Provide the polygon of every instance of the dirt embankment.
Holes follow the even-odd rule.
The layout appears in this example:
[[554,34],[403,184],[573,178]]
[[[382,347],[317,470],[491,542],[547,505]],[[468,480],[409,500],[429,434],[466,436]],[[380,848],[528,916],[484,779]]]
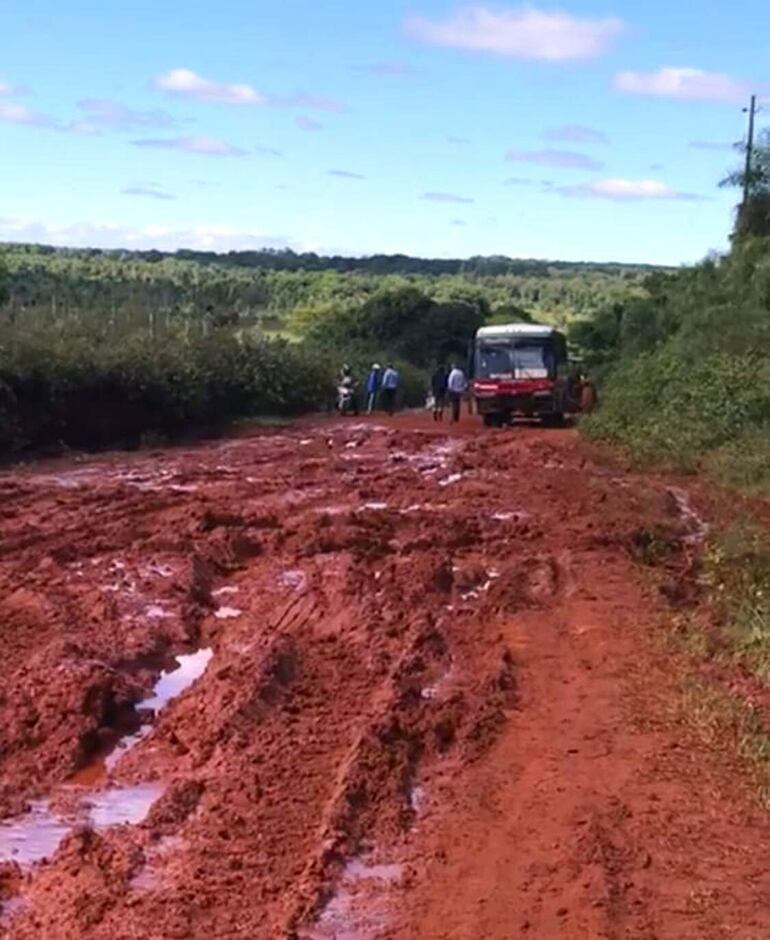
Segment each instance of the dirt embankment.
[[759,846],[769,829],[741,793],[726,792],[719,764],[682,744],[672,727],[651,719],[670,682],[650,630],[670,602],[638,576],[631,558],[663,531],[680,549],[668,589],[675,595],[692,553],[697,521],[661,483],[640,480],[597,460],[571,431],[438,431],[420,419],[400,418],[390,427],[352,423],[314,425],[191,449],[5,474],[0,480],[0,905],[0,932],[14,938],[271,938],[758,937],[770,936],[769,886]]

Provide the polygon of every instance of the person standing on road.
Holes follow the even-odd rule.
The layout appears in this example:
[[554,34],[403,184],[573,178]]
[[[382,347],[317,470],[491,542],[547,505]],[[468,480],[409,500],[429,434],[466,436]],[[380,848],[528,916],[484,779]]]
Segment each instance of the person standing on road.
[[392,364],[388,364],[383,375],[381,384],[383,404],[385,411],[392,416],[395,410],[396,402],[396,396],[400,381],[400,377],[398,371],[394,368]]
[[382,371],[379,363],[373,363],[366,382],[366,388],[367,402],[366,406],[367,414],[371,415],[375,409],[378,392],[379,392],[382,378]]
[[468,387],[467,379],[463,371],[457,365],[453,365],[447,381],[447,387],[452,413],[452,423],[459,423],[462,401]]
[[433,421],[443,421],[444,410],[446,401],[448,373],[446,368],[443,364],[439,364],[433,373],[431,379],[431,390],[433,398]]

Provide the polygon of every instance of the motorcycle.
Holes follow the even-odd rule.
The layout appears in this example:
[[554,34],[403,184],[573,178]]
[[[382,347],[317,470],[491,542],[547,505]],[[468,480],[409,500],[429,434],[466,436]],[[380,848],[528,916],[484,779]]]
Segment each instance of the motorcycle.
[[358,409],[356,400],[355,387],[352,379],[348,378],[341,381],[337,388],[337,409],[340,415],[352,414],[357,415]]

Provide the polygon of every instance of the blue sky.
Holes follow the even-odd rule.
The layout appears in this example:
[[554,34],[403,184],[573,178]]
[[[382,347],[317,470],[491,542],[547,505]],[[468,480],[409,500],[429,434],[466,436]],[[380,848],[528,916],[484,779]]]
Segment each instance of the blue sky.
[[770,13],[765,0],[741,0],[739,11],[719,0],[689,4],[575,0],[556,5],[453,3],[446,0],[382,0],[377,4],[309,0],[133,1],[129,4],[98,4],[92,0],[5,0],[0,6],[0,239],[111,247],[195,247],[221,250],[262,245],[354,254],[397,252],[437,257],[492,254],[574,260],[688,262],[725,247],[736,193],[717,190],[716,182],[737,160],[728,147],[745,133],[743,108],[752,90],[770,99],[767,41]]

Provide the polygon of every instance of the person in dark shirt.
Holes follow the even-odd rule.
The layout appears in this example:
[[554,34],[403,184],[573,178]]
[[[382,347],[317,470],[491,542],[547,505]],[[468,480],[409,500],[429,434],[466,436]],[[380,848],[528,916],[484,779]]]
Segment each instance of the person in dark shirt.
[[431,379],[431,388],[433,399],[433,421],[443,421],[444,410],[446,402],[448,372],[444,364],[439,364],[433,373]]

